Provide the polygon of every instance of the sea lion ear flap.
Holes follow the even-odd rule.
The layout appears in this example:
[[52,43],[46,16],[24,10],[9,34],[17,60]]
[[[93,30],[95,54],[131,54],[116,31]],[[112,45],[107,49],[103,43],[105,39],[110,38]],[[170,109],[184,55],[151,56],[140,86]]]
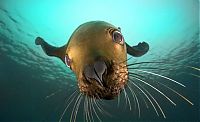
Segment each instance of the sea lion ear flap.
[[44,41],[45,40],[40,37],[37,37],[35,40],[35,44],[37,45],[41,45],[42,48],[45,53],[49,56],[54,56],[60,58],[64,63],[65,61],[65,55],[66,47],[68,46],[65,45],[61,47],[55,47],[51,45]]
[[131,46],[126,43],[127,53],[135,57],[139,57],[143,55],[148,52],[149,48],[149,47],[148,43],[144,42],[141,43],[141,41],[138,45],[134,46],[131,47]]

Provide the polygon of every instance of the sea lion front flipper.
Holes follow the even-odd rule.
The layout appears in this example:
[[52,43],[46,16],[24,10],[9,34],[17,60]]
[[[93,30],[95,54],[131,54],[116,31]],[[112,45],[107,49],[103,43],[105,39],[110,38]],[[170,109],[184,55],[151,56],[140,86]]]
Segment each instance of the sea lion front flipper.
[[139,57],[143,55],[148,52],[149,48],[149,47],[148,43],[144,42],[141,43],[141,41],[138,45],[134,46],[131,47],[131,46],[126,43],[127,53],[135,57]]
[[35,44],[37,45],[41,45],[42,48],[45,53],[49,56],[54,56],[60,58],[64,63],[65,61],[65,55],[66,45],[65,45],[61,47],[56,47],[51,45],[44,41],[45,40],[40,37],[37,37],[35,40]]

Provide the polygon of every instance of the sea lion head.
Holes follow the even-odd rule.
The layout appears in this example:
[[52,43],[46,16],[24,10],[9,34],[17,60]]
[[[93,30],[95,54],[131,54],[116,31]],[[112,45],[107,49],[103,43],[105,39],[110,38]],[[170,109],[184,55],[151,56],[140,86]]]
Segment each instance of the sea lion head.
[[126,54],[126,46],[125,41],[121,32],[119,28],[117,28],[112,25],[105,22],[90,22],[82,25],[74,32],[71,38],[66,51],[67,59],[67,63],[72,70],[73,70],[77,77],[78,81],[78,85],[81,92],[91,97],[107,99],[111,99],[118,95],[120,91],[124,86],[127,82],[128,74],[126,66],[125,68],[127,55]]
[[84,94],[91,97],[99,99],[112,99],[116,97],[125,86],[128,80],[128,71],[126,66],[127,64],[127,52],[133,56],[140,56],[146,53],[149,49],[148,44],[144,42],[132,47],[125,43],[125,41],[120,29],[106,22],[100,21],[91,21],[93,22],[88,22],[81,25],[75,30],[67,44],[59,48],[54,47],[46,43],[42,38],[38,37],[36,40],[36,44],[41,45],[46,54],[50,56],[56,56],[60,58],[75,74],[77,78],[80,91]]

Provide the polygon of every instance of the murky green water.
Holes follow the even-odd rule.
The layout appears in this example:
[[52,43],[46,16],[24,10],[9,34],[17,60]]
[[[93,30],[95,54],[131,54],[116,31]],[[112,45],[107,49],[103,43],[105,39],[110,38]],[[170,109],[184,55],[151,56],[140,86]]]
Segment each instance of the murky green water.
[[[47,57],[43,52],[41,48],[35,45],[34,40],[37,36],[41,36],[51,44],[56,46],[60,46],[66,43],[74,30],[81,24],[88,21],[99,20],[106,21],[120,27],[127,43],[131,45],[135,45],[141,41],[149,42],[150,50],[145,56],[138,58],[132,58],[128,63],[146,61],[165,61],[165,64],[152,64],[138,65],[142,67],[166,68],[170,70],[146,69],[148,71],[160,74],[171,78],[178,81],[186,86],[186,89],[173,82],[160,77],[148,74],[137,72],[147,77],[164,84],[174,89],[188,98],[195,105],[191,105],[175,93],[151,81],[154,85],[167,95],[176,103],[176,107],[172,104],[160,94],[154,90],[146,86],[155,98],[161,107],[167,118],[163,118],[162,114],[155,101],[151,98],[158,111],[159,115],[158,117],[149,100],[142,94],[140,90],[132,88],[137,93],[140,106],[140,117],[138,117],[139,112],[136,104],[129,89],[126,89],[130,98],[131,112],[129,109],[129,103],[125,100],[123,92],[120,98],[119,107],[117,107],[117,100],[103,101],[103,108],[111,114],[111,116],[101,112],[97,107],[95,108],[102,121],[199,121],[199,70],[187,67],[190,66],[199,68],[200,64],[199,55],[199,1],[195,0],[126,0],[122,1],[118,0],[105,0],[101,1],[81,0],[66,1],[62,0],[53,1],[43,0],[1,0],[0,3],[0,121],[58,121],[66,106],[66,100],[73,92],[77,86],[75,75],[57,58]],[[65,112],[62,121],[69,121],[73,105]],[[81,103],[78,114],[77,120],[84,121],[83,110],[83,103]],[[94,121],[98,120],[93,111]]]

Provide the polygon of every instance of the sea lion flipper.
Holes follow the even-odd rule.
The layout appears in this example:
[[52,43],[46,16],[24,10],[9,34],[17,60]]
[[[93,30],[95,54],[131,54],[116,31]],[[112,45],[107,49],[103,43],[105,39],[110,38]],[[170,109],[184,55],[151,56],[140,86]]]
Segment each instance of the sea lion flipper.
[[41,45],[42,48],[45,53],[49,56],[54,56],[59,58],[64,62],[65,53],[66,47],[65,45],[61,47],[56,47],[49,44],[43,39],[41,37],[37,37],[35,40],[35,44],[37,45]]
[[126,43],[127,53],[135,57],[139,57],[143,55],[148,52],[149,48],[149,47],[148,43],[144,42],[140,43],[142,42],[138,43],[138,45],[134,46],[131,47],[131,46]]

